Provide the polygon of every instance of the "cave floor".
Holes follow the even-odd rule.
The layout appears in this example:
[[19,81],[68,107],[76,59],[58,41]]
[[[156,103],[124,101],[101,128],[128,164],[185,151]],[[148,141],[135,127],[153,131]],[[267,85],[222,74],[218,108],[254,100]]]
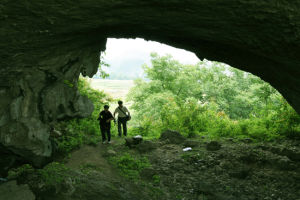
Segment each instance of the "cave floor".
[[[79,200],[110,199],[182,199],[208,200],[300,200],[300,141],[291,141],[256,143],[245,140],[224,139],[213,142],[207,139],[200,138],[188,139],[179,144],[175,144],[167,140],[163,141],[159,140],[145,141],[140,144],[129,147],[125,146],[124,138],[112,137],[112,144],[98,144],[94,146],[84,146],[68,155],[63,162],[67,169],[65,180],[53,187],[41,186],[37,187],[34,173],[25,177],[21,182],[25,182],[31,187],[38,199],[44,200],[69,199]],[[125,156],[138,160],[146,157],[150,164],[132,176],[132,171],[122,171],[122,165],[116,165],[113,161]],[[128,166],[132,164],[129,159],[123,164]],[[191,151],[182,151],[186,147],[192,147]]]

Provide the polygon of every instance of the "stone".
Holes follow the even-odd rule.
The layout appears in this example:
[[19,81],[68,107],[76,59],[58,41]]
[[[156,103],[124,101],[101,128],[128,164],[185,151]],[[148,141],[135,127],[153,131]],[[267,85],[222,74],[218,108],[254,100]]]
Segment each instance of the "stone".
[[16,181],[10,181],[0,185],[0,199],[3,200],[35,200],[35,196],[30,189],[28,185],[17,185]]
[[54,129],[53,131],[52,129],[51,135],[56,138],[57,138],[63,135],[62,134],[59,130]]
[[160,140],[165,141],[163,140],[168,140],[169,143],[176,144],[180,144],[184,142],[185,140],[184,136],[182,136],[179,132],[172,130],[168,130],[164,132],[163,132],[160,137]]
[[[17,82],[12,85],[10,90],[3,90],[0,94],[0,98],[5,97],[0,106],[0,114],[3,114],[0,118],[0,143],[7,151],[11,153],[11,157],[17,157],[22,162],[28,162],[37,167],[40,167],[45,164],[50,160],[53,151],[50,139],[51,128],[50,124],[54,123],[58,120],[75,117],[87,117],[93,112],[93,105],[89,99],[80,95],[75,87],[71,87],[61,82],[54,82],[53,84],[49,82],[45,85],[50,79],[45,72],[36,70],[30,73],[25,73]],[[79,74],[76,68],[69,68],[65,73]],[[55,79],[55,74],[51,77]]]
[[216,151],[221,149],[221,144],[219,142],[215,141],[213,141],[209,142],[206,146],[206,149],[210,151]]
[[132,147],[137,145],[141,143],[142,143],[143,139],[142,137],[133,137],[129,138],[125,138],[125,145],[129,147]]

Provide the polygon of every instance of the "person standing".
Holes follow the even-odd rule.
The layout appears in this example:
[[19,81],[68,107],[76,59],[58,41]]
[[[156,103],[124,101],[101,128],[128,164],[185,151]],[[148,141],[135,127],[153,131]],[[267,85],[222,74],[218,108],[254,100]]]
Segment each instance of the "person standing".
[[100,128],[102,137],[102,143],[105,144],[106,142],[106,135],[107,137],[107,142],[110,143],[111,137],[111,131],[110,133],[111,125],[111,121],[115,119],[114,118],[112,114],[109,110],[109,106],[107,105],[105,105],[104,108],[104,110],[99,113],[99,115],[98,119],[100,124]]
[[123,132],[124,136],[127,136],[127,120],[128,122],[131,118],[129,110],[124,106],[122,101],[118,101],[118,105],[120,105],[115,109],[114,114],[114,118],[117,113],[118,115],[118,133],[120,138],[122,134],[121,125],[123,128]]

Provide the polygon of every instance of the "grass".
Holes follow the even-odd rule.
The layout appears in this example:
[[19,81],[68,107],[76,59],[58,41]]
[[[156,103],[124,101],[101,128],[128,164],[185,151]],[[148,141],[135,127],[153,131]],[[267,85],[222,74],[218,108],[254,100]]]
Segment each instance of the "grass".
[[[140,174],[143,169],[151,166],[150,162],[149,161],[146,157],[136,158],[135,158],[128,153],[125,153],[124,155],[112,157],[110,160],[113,165],[119,170],[121,175],[127,178],[132,180],[136,180],[140,178]],[[155,177],[155,180],[158,181],[158,177]]]

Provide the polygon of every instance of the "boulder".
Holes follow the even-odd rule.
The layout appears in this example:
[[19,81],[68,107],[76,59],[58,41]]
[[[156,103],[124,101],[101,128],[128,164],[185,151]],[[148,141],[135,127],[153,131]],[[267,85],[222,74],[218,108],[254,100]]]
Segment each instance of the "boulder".
[[135,146],[139,144],[144,140],[142,139],[144,138],[135,136],[130,138],[125,138],[125,144],[126,146],[131,147]]
[[167,130],[161,134],[160,139],[160,140],[164,141],[168,141],[168,143],[176,144],[180,144],[184,142],[186,140],[184,136],[183,136],[177,131],[171,130]]

